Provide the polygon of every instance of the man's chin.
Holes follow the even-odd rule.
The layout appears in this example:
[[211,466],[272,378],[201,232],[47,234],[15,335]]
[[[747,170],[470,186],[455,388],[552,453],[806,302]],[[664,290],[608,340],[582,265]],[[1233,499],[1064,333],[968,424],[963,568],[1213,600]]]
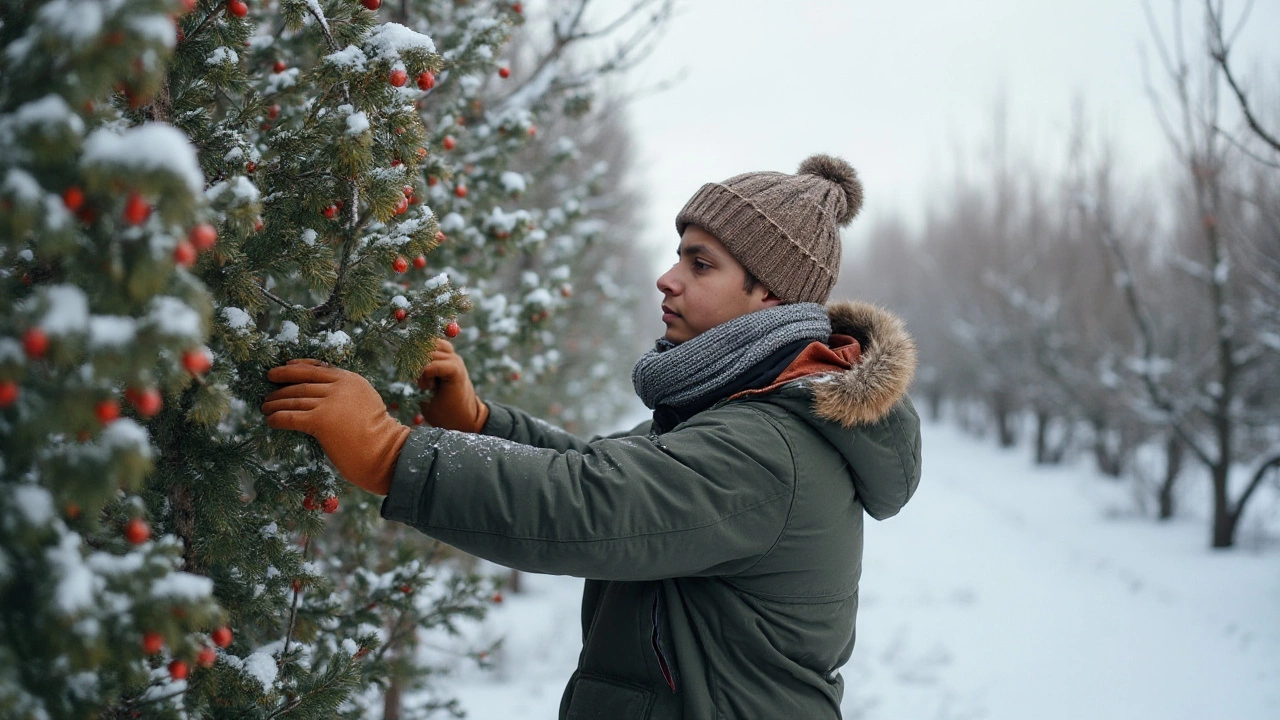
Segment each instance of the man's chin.
[[676,332],[669,328],[668,328],[663,336],[665,340],[673,344],[679,344],[688,339],[681,333]]

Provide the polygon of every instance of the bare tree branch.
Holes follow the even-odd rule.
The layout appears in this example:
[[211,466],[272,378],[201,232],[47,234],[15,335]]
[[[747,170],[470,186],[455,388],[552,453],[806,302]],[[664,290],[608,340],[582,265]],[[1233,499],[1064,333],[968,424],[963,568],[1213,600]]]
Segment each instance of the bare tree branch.
[[1250,107],[1246,94],[1232,71],[1228,61],[1228,56],[1236,35],[1242,27],[1250,6],[1248,6],[1230,40],[1225,39],[1223,33],[1221,5],[1215,7],[1211,0],[1205,0],[1205,6],[1209,29],[1210,55],[1223,75],[1235,96],[1246,121],[1254,134],[1275,151],[1280,153],[1280,137],[1264,128]]

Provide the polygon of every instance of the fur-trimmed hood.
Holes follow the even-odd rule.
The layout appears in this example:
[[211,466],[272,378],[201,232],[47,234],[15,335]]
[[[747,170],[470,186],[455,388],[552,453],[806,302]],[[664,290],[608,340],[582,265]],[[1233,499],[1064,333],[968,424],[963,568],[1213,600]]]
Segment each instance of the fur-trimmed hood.
[[839,423],[845,427],[872,423],[886,416],[892,407],[906,395],[914,378],[917,361],[916,346],[900,318],[884,309],[869,303],[841,301],[829,304],[827,308],[834,335],[851,336],[859,343],[861,359],[843,372],[828,373],[814,383],[814,410],[819,417]]
[[920,478],[920,449],[919,418],[907,395],[917,364],[917,350],[901,319],[884,309],[865,302],[836,302],[827,305],[834,333],[829,344],[813,343],[789,366],[771,387],[754,392],[763,400],[786,408],[819,434],[847,461],[860,500],[870,516],[880,519],[895,515],[914,493]]

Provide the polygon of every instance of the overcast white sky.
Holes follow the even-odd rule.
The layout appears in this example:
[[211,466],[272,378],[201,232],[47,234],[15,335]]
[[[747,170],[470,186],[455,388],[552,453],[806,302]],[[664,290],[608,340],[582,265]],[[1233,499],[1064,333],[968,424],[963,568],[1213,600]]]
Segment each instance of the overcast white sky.
[[[665,267],[676,242],[673,217],[698,186],[748,170],[791,171],[811,152],[825,152],[845,157],[858,169],[867,192],[863,215],[845,235],[848,244],[886,211],[919,218],[929,193],[944,183],[957,147],[971,152],[989,137],[997,99],[1004,96],[1012,133],[1053,154],[1064,145],[1074,99],[1082,96],[1089,116],[1111,134],[1129,167],[1154,172],[1165,149],[1145,90],[1139,48],[1153,48],[1141,0],[684,0],[653,56],[632,77],[639,86],[686,73],[685,79],[667,91],[633,101],[631,115],[650,204],[644,242],[663,245],[660,263]],[[1280,32],[1280,0],[1257,0],[1238,45],[1240,68],[1273,90],[1280,86],[1280,47],[1264,48]],[[1198,31],[1199,0],[1187,0],[1188,31]],[[1171,0],[1150,0],[1160,20],[1167,23]],[[1243,1],[1228,1],[1228,17],[1238,17]]]

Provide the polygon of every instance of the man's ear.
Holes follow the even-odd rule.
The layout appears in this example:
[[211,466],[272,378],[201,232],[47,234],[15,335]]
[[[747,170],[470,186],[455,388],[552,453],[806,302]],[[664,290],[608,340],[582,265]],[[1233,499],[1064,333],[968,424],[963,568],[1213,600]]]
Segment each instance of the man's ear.
[[774,307],[783,303],[781,299],[772,293],[772,291],[766,291],[765,297],[761,300],[763,307]]

